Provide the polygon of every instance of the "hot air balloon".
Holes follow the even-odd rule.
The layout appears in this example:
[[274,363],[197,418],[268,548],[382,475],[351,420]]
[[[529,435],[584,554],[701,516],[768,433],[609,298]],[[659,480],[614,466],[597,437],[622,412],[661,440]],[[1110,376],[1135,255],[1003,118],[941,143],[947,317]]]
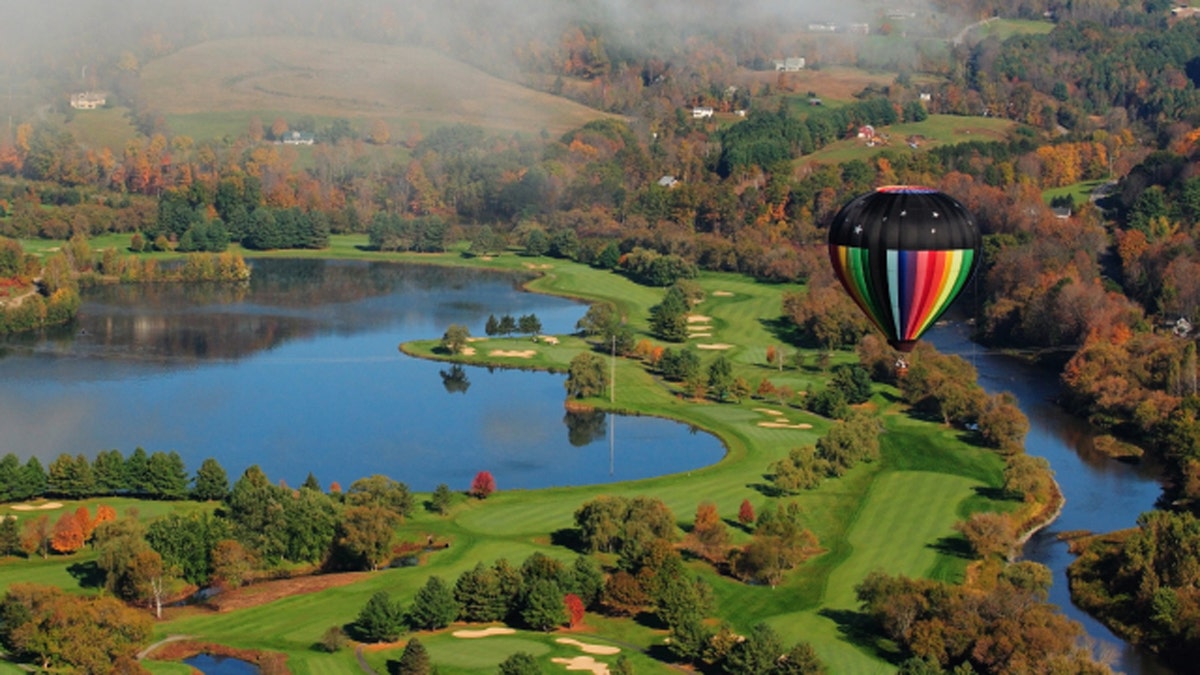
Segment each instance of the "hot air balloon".
[[829,231],[829,250],[833,269],[843,285],[871,322],[887,337],[889,344],[901,352],[911,352],[922,333],[930,327],[960,293],[977,266],[980,249],[980,235],[972,217],[958,201],[932,188],[916,186],[888,186],[855,198],[845,205],[835,216]]

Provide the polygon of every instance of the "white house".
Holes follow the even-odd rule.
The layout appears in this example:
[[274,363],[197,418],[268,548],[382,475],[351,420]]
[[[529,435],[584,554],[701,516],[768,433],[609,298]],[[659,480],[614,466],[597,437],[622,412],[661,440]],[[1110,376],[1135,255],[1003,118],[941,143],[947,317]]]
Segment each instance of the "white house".
[[803,69],[807,63],[804,57],[792,57],[781,60],[774,60],[775,71],[792,72],[797,72]]
[[692,110],[692,116],[694,119],[707,118],[713,117],[714,113],[714,109],[710,107],[694,107]]
[[300,145],[313,145],[315,140],[313,134],[305,132],[295,131],[289,131],[284,134],[280,140],[283,144]]
[[92,110],[106,105],[106,95],[101,92],[82,92],[71,95],[70,104],[72,108],[82,110]]

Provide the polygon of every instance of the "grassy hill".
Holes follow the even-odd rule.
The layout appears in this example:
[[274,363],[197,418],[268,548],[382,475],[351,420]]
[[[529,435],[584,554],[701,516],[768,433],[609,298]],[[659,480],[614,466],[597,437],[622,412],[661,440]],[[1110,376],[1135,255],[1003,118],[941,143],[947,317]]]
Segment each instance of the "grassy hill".
[[[867,161],[887,148],[904,152],[922,152],[938,146],[975,141],[996,141],[1005,139],[1016,126],[1015,122],[999,118],[946,115],[931,115],[922,122],[907,123],[877,128],[877,132],[888,140],[885,144],[868,145],[864,139],[854,138],[840,140],[798,160],[798,166],[817,164],[838,164],[857,159]],[[907,146],[907,138],[919,137],[917,150]]]
[[324,118],[343,117],[358,121],[381,119],[388,123],[394,136],[415,122],[424,132],[438,125],[467,123],[498,131],[558,134],[605,116],[596,110],[492,76],[470,66],[425,49],[340,40],[284,37],[215,40],[189,47],[144,65],[141,75],[142,93],[151,108],[163,112],[175,131],[201,138],[244,132],[251,117],[257,116],[268,125],[275,116]]

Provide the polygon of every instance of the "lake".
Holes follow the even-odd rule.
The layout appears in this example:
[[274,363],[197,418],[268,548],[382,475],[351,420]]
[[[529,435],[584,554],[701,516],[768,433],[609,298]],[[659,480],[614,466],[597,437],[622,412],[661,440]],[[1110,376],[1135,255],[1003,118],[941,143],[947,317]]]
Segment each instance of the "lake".
[[[76,324],[40,335],[13,336],[0,342],[0,454],[35,455],[45,464],[62,453],[93,455],[103,449],[177,451],[193,472],[207,456],[219,460],[234,481],[248,465],[259,464],[271,480],[298,486],[310,471],[327,487],[333,480],[345,487],[358,478],[379,472],[425,492],[442,483],[464,491],[479,470],[492,471],[500,490],[614,482],[681,472],[716,463],[725,452],[716,437],[673,421],[646,417],[565,414],[565,376],[539,372],[452,366],[405,356],[397,350],[401,342],[439,337],[451,323],[461,323],[480,336],[488,316],[537,314],[546,334],[570,333],[587,307],[571,300],[523,292],[515,276],[479,270],[353,261],[255,259],[249,285],[115,285],[86,289]],[[608,435],[610,421],[616,427],[611,455]]]

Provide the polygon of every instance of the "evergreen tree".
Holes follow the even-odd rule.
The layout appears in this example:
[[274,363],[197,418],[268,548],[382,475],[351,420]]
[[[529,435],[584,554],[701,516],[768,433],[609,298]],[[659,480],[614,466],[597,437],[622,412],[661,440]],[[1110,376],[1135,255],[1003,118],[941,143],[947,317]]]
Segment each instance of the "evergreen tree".
[[434,575],[429,578],[426,583],[415,595],[408,614],[408,624],[416,629],[433,630],[443,628],[458,618],[460,608],[455,598],[454,592],[445,584],[439,576]]
[[505,313],[501,318],[497,327],[497,334],[504,336],[509,336],[517,331],[517,323],[511,315]]
[[616,269],[620,261],[620,251],[616,242],[610,242],[601,252],[596,259],[596,267],[603,269],[612,270]]
[[0,459],[0,503],[16,500],[22,480],[22,471],[20,462],[16,455],[10,452]]
[[269,561],[278,561],[284,557],[286,548],[285,534],[286,530],[284,503],[292,499],[290,492],[271,484],[259,466],[253,465],[247,469],[234,485],[226,502],[226,513],[233,524],[236,538]]
[[150,495],[157,498],[172,500],[187,498],[189,477],[182,459],[178,453],[174,451],[167,453],[159,451],[151,455],[148,462],[148,468],[150,484]]
[[716,357],[710,364],[708,371],[708,387],[711,395],[719,401],[724,401],[733,397],[732,392],[734,380],[732,364],[726,356],[722,354]]
[[687,323],[688,303],[682,292],[676,286],[672,286],[666,293],[662,302],[651,308],[650,325],[652,333],[661,339],[671,342],[684,342],[688,339]]
[[498,675],[541,675],[542,671],[536,660],[530,653],[519,651],[512,654],[499,664],[498,671]]
[[522,315],[518,320],[518,331],[523,334],[531,335],[535,335],[541,332],[542,326],[540,319],[533,313],[526,315]]
[[529,256],[536,257],[544,255],[547,251],[549,247],[549,240],[545,233],[539,229],[534,229],[529,231],[524,240],[525,253]]
[[321,491],[302,487],[293,499],[284,501],[285,539],[285,555],[288,560],[295,562],[319,562],[330,552],[335,535],[338,513],[332,499]]
[[14,495],[14,499],[21,500],[39,497],[46,493],[48,482],[47,475],[40,461],[35,456],[31,456],[27,461],[22,470],[22,475],[18,494]]
[[6,518],[0,522],[0,556],[6,556],[15,555],[21,551],[20,529],[15,519],[11,518]]
[[126,461],[126,475],[128,488],[134,496],[143,496],[151,494],[152,484],[150,479],[149,458],[145,450],[138,446]]
[[310,471],[307,475],[305,480],[302,484],[300,488],[313,490],[317,492],[322,492],[321,484],[314,474]]
[[229,495],[229,484],[226,472],[215,458],[206,458],[197,471],[194,480],[194,487],[191,494],[192,499],[199,501],[222,501]]
[[404,625],[404,610],[398,601],[393,601],[387,591],[380,591],[372,595],[353,623],[354,629],[359,639],[369,642],[393,642],[401,635]]
[[111,495],[124,493],[129,489],[124,455],[118,450],[99,451],[93,463],[93,473],[95,477],[97,493]]
[[445,483],[441,483],[435,489],[431,497],[430,504],[430,510],[436,513],[444,515],[448,512],[453,498],[451,490]]
[[604,586],[604,574],[598,562],[593,557],[581,555],[577,557],[572,567],[571,582],[571,591],[580,597],[586,608],[594,607],[598,602]]
[[488,622],[501,620],[508,614],[507,599],[502,596],[499,578],[494,570],[479,562],[475,567],[462,573],[456,581],[454,589],[454,598],[460,607],[459,618],[469,622]]
[[407,643],[399,660],[395,662],[388,661],[389,675],[430,675],[433,670],[428,652],[416,637],[412,637]]
[[726,658],[725,670],[729,672],[750,675],[763,675],[773,672],[779,659],[784,653],[784,648],[778,635],[771,627],[764,623],[759,623],[753,627],[746,639],[733,647]]
[[495,336],[499,334],[499,322],[494,314],[489,314],[488,318],[485,324],[485,334],[490,337]]
[[539,579],[527,588],[523,600],[521,612],[521,620],[531,628],[536,630],[549,631],[567,623],[568,618],[563,599],[564,595],[559,585],[551,580]]

